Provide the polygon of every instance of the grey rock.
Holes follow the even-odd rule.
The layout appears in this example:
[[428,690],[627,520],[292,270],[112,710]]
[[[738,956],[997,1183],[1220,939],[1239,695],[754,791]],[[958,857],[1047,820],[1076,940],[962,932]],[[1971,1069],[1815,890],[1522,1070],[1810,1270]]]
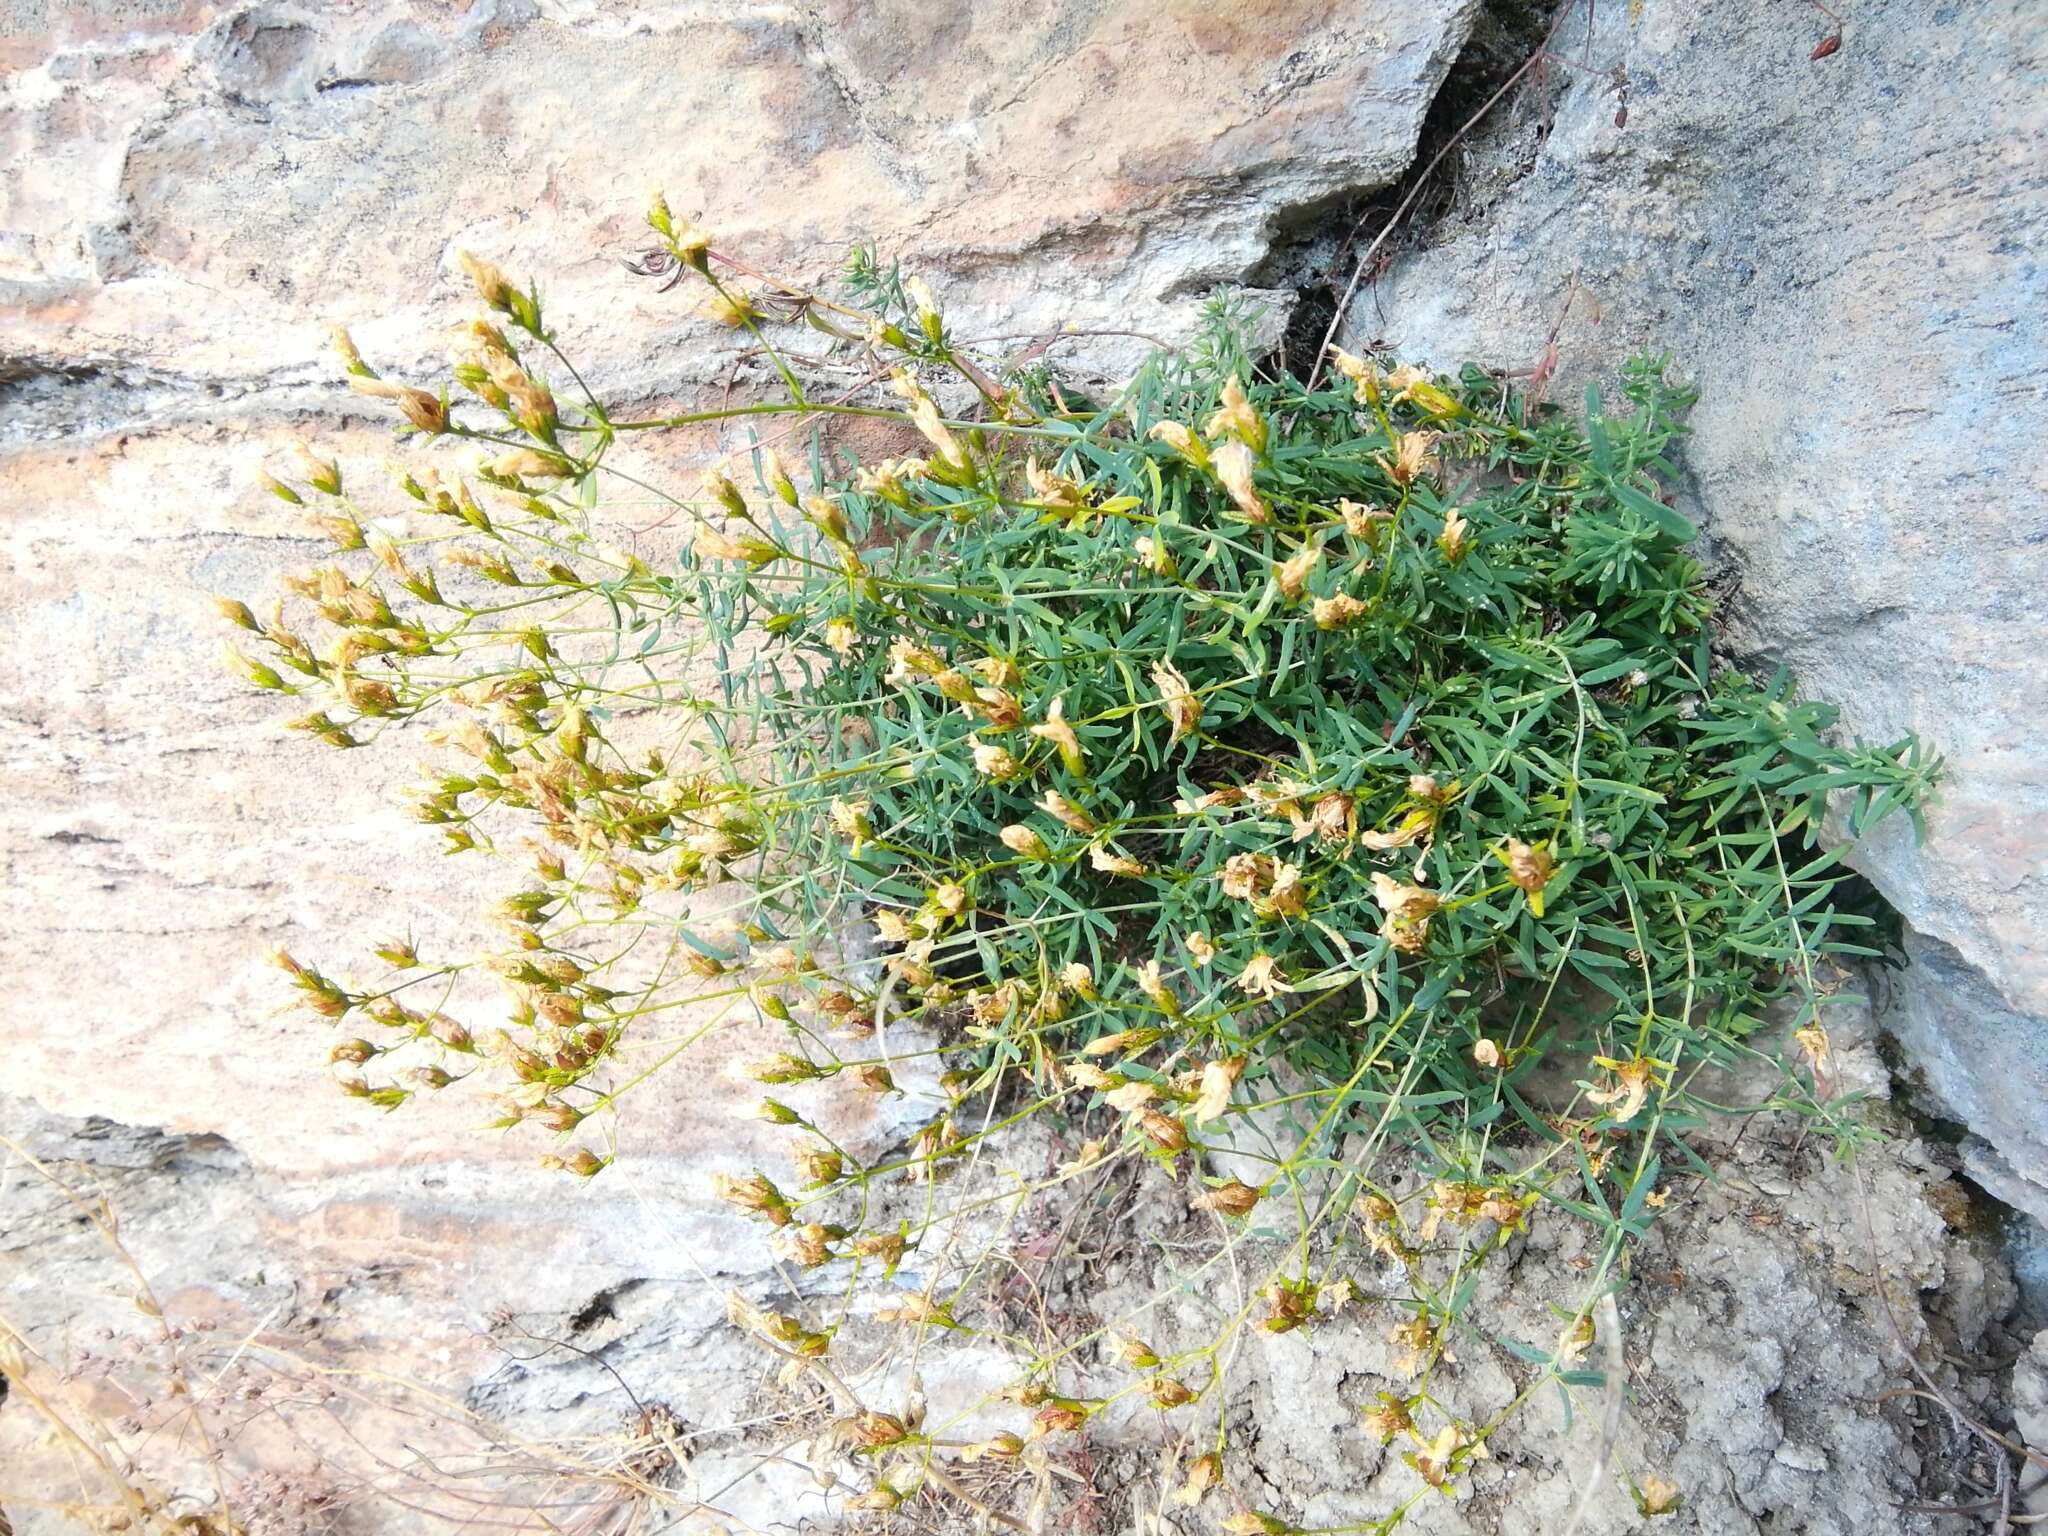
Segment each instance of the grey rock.
[[1924,847],[1904,824],[1883,829],[1853,857],[1910,924],[1910,956],[1883,1020],[1907,1047],[1910,1080],[2008,1163],[2036,1217],[2048,1210],[2048,787],[2037,724],[2048,711],[2048,597],[2048,290],[2039,255],[2048,234],[2048,109],[2040,9],[2026,0],[1957,7],[1877,2],[1854,10],[1838,52],[1809,58],[1830,25],[1818,9],[1735,0],[1600,4],[1591,37],[1576,12],[1555,45],[1553,115],[1523,111],[1473,145],[1461,181],[1477,190],[1353,308],[1349,328],[1447,368],[1469,361],[1527,374],[1557,339],[1552,398],[1573,401],[1635,351],[1672,352],[1674,370],[1700,388],[1681,491],[1738,594],[1724,617],[1732,644],[1758,664],[1787,663],[1807,693],[1844,706],[1843,729],[1883,743],[1914,731],[1949,764]]

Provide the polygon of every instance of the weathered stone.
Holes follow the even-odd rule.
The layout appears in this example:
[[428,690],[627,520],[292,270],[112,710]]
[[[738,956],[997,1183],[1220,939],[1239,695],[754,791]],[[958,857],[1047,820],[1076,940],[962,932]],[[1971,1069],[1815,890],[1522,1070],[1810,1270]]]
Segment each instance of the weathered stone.
[[1725,616],[1732,645],[1762,664],[1786,662],[1808,694],[1842,704],[1845,729],[1884,743],[1914,731],[1949,764],[1924,848],[1903,823],[1884,830],[1854,857],[1908,921],[1908,969],[1886,1014],[1923,1086],[2014,1168],[2024,1204],[2048,1218],[2048,879],[2048,788],[2035,724],[2048,710],[2048,669],[2041,660],[2048,422],[2040,249],[2048,230],[2048,110],[2038,9],[2022,0],[1959,9],[1876,3],[1850,12],[1839,51],[1809,58],[1831,25],[1818,8],[1648,2],[1599,6],[1591,39],[1576,13],[1556,41],[1550,71],[1562,84],[1547,131],[1529,113],[1474,146],[1463,180],[1486,193],[1450,214],[1352,311],[1351,328],[1449,368],[1470,360],[1522,373],[1537,366],[1555,328],[1558,370],[1549,395],[1572,401],[1635,350],[1672,351],[1675,371],[1699,386],[1681,488],[1738,591]]
[[9,211],[0,348],[48,367],[117,360],[238,391],[312,373],[327,323],[357,322],[365,349],[415,345],[463,287],[452,256],[463,245],[544,282],[568,337],[599,339],[607,368],[669,385],[679,374],[677,304],[648,290],[624,299],[616,259],[646,242],[641,214],[658,186],[747,262],[809,278],[862,238],[915,259],[975,323],[1036,333],[1064,323],[1176,331],[1214,285],[1239,280],[1264,253],[1272,222],[1295,207],[1393,180],[1406,165],[1421,118],[1463,38],[1474,0],[1349,5],[1293,0],[1259,7],[1067,1],[936,13],[920,3],[665,6],[594,0],[550,10],[495,0],[419,13],[398,3],[335,9],[270,0],[260,5],[192,6],[151,27],[70,22],[11,81],[5,112],[19,175]]
[[[500,879],[441,856],[398,803],[408,752],[330,753],[281,732],[279,708],[224,676],[210,592],[255,599],[323,550],[259,484],[310,437],[366,485],[390,439],[339,386],[326,327],[343,321],[377,363],[412,378],[438,367],[444,329],[474,305],[454,253],[469,247],[543,284],[553,324],[614,400],[684,399],[735,370],[733,335],[619,266],[648,242],[641,218],[657,187],[739,259],[807,281],[829,274],[857,238],[916,263],[967,335],[1184,330],[1212,285],[1243,279],[1293,209],[1398,176],[1475,2],[1056,0],[1018,7],[486,0],[105,4],[30,7],[0,43],[0,595],[0,800],[4,809],[0,1118],[95,1189],[133,1151],[158,1171],[112,1189],[139,1261],[191,1314],[326,1367],[386,1368],[503,1412],[555,1415],[588,1401],[603,1373],[573,1353],[514,1369],[494,1317],[592,1318],[599,1345],[659,1357],[679,1412],[730,1415],[761,1363],[717,1323],[725,1284],[777,1285],[764,1233],[709,1201],[712,1170],[784,1172],[787,1140],[733,1119],[758,1093],[729,1064],[782,1043],[735,1024],[706,1041],[699,1069],[654,1079],[619,1125],[619,1169],[587,1186],[532,1165],[545,1144],[478,1132],[485,1108],[458,1087],[386,1120],[339,1096],[321,1064],[332,1032],[281,1007],[270,944],[343,968],[388,933],[454,947]],[[18,1163],[0,1173],[9,1317],[63,1358],[102,1318],[112,1259]],[[935,1109],[922,1075],[905,1070],[906,1098],[818,1094],[848,1145],[879,1151]],[[1114,368],[1147,344],[1082,334],[1058,346]],[[0,1461],[12,1466],[28,1416],[0,1414]]]

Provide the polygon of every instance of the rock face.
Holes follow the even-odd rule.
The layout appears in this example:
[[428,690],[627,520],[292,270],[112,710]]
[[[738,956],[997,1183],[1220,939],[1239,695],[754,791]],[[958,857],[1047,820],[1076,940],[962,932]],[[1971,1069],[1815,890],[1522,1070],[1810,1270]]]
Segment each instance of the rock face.
[[1923,848],[1900,825],[1857,854],[1858,864],[1906,918],[1912,966],[1894,980],[1885,1019],[1932,1102],[1969,1127],[1974,1172],[2004,1198],[2048,1219],[2048,833],[2048,782],[2036,728],[2048,705],[2040,636],[2048,629],[2048,359],[2041,250],[2048,233],[2048,100],[2040,89],[2047,36],[2026,0],[1965,7],[1859,6],[1836,52],[1809,58],[1831,25],[1818,9],[1729,1],[1653,4],[1599,6],[1591,38],[1575,13],[1554,48],[1558,93],[1549,116],[1478,137],[1463,172],[1470,196],[1353,309],[1350,328],[1441,363],[1531,370],[1555,330],[1558,371],[1550,396],[1572,400],[1637,350],[1664,351],[1701,392],[1684,458],[1684,498],[1708,530],[1736,593],[1725,614],[1734,648],[1761,663],[1785,662],[1810,694],[1842,703],[1846,729],[1883,742],[1913,731],[1947,758],[1948,774]]
[[[0,669],[0,975],[0,1121],[87,1190],[110,1189],[139,1262],[193,1315],[261,1342],[548,1410],[597,1390],[582,1378],[521,1398],[490,1319],[605,1317],[654,1303],[695,1369],[678,1405],[708,1413],[743,1396],[759,1360],[707,1342],[728,1282],[772,1273],[762,1235],[707,1200],[708,1174],[782,1163],[784,1148],[732,1119],[757,1093],[726,1066],[781,1042],[725,1031],[704,1071],[658,1079],[622,1134],[619,1176],[588,1186],[534,1169],[535,1144],[480,1135],[481,1107],[454,1094],[383,1123],[326,1082],[327,1033],[281,1007],[271,943],[342,966],[385,933],[458,937],[493,878],[445,861],[396,804],[406,753],[332,755],[282,733],[277,709],[224,676],[210,592],[256,597],[322,556],[320,543],[259,487],[299,438],[315,438],[365,484],[390,440],[340,388],[324,339],[338,321],[387,369],[439,366],[437,335],[471,306],[453,254],[465,246],[543,283],[558,328],[615,400],[665,401],[754,368],[679,296],[623,274],[653,190],[717,229],[721,250],[809,281],[838,266],[854,238],[914,259],[971,334],[1044,334],[1063,324],[1179,334],[1213,285],[1239,280],[1266,252],[1269,226],[1303,206],[1399,176],[1476,1],[1027,0],[1022,6],[497,0],[103,4],[0,7],[23,26],[0,25]],[[27,1239],[7,1252],[5,1315],[63,1361],[91,1348],[114,1258],[96,1239],[62,1250]],[[12,1161],[0,1183],[0,1229],[77,1239],[54,1192]],[[872,1151],[933,1111],[913,1077],[908,1099],[826,1106]],[[28,1420],[0,1413],[0,1465],[13,1466]],[[1126,359],[1146,344],[1127,336],[1060,343]],[[0,1500],[47,1494],[0,1477]]]
[[657,186],[752,263],[811,275],[863,238],[965,280],[964,310],[1024,331],[1076,321],[1170,330],[1214,284],[1236,280],[1263,255],[1274,218],[1342,191],[1390,183],[1406,167],[1422,116],[1462,42],[1475,0],[1244,5],[1065,0],[936,12],[915,0],[777,5],[488,0],[428,9],[400,4],[119,6],[18,44],[6,112],[14,164],[0,347],[47,369],[102,365],[233,394],[313,375],[326,324],[356,322],[365,347],[426,334],[422,319],[458,294],[451,258],[458,245],[547,280],[557,314],[573,329],[602,325],[609,366],[676,370],[673,305],[620,306],[616,258],[646,241],[641,215]]
[[[553,1426],[623,1414],[623,1384],[701,1420],[770,1402],[760,1361],[720,1325],[725,1286],[781,1293],[763,1235],[706,1199],[706,1174],[780,1163],[784,1145],[732,1120],[754,1091],[722,1067],[780,1042],[732,1028],[702,1072],[659,1079],[620,1128],[619,1170],[587,1187],[534,1169],[532,1143],[486,1138],[454,1094],[386,1123],[331,1090],[321,1027],[281,1013],[270,943],[340,963],[386,933],[455,939],[493,889],[488,873],[445,862],[395,805],[405,754],[316,752],[217,668],[212,591],[255,596],[323,550],[257,483],[311,436],[359,474],[387,448],[321,357],[331,322],[401,375],[433,362],[435,331],[467,310],[459,247],[540,278],[567,345],[615,399],[662,402],[755,370],[723,331],[619,270],[656,186],[748,262],[813,278],[859,237],[914,260],[973,334],[1044,336],[1113,368],[1145,343],[1092,328],[1179,335],[1209,289],[1259,270],[1277,228],[1401,176],[1477,0],[1027,0],[1013,7],[879,3],[101,0],[40,7],[0,45],[0,856],[0,1127],[78,1189],[110,1196],[131,1252],[185,1333],[133,1349],[132,1287],[105,1241],[12,1152],[0,1159],[0,1318],[29,1332],[119,1435],[165,1449],[162,1348],[185,1355],[253,1436],[254,1535],[445,1528],[478,1504],[424,1507],[416,1447],[463,1437],[494,1467],[525,1454],[478,1418]],[[1813,65],[1792,9],[1615,0],[1532,172],[1378,295],[1413,353],[1533,362],[1573,270],[1603,308],[1593,327],[1580,299],[1560,335],[1568,374],[1599,374],[1633,341],[1676,347],[1704,385],[1691,487],[1745,586],[1743,643],[1787,658],[1872,735],[1917,726],[1956,766],[1929,852],[1874,848],[1870,872],[1914,922],[1915,966],[1891,1015],[1929,1081],[2027,1181],[2043,1178],[2039,1064],[2019,1047],[2041,1012],[2038,752],[2024,739],[2045,687],[2029,655],[2028,539],[2040,544],[2038,283],[2039,63],[2020,0],[1943,20],[1863,9],[1841,54]],[[1833,1298],[1853,1245],[1823,1190],[1792,1225],[1828,1234],[1822,1259],[1729,1208],[1711,1212],[1798,1300],[1754,1323],[1690,1298],[1663,1315],[1685,1339],[1753,1324],[1769,1335],[1750,1358],[1669,1390],[1745,1413],[1743,1395],[1799,1397],[1742,1455],[1695,1452],[1701,1506],[1731,1533],[1796,1503],[1815,1532],[1883,1516],[1811,1514],[1812,1436],[1789,1418],[1838,1379],[1876,1387],[1884,1342]],[[1928,1215],[1941,1181],[1906,1144],[1883,1168],[1885,1247],[1938,1313],[1992,1288]],[[1336,1397],[1370,1328],[1262,1373],[1255,1392],[1336,1434],[1354,1415]],[[31,1417],[0,1404],[0,1500],[49,1497],[63,1475]],[[935,1103],[909,1073],[906,1098],[818,1103],[855,1151],[896,1143]],[[1833,1470],[1875,1490],[1914,1439],[1901,1418],[1868,1418]],[[762,1525],[823,1510],[807,1472],[747,1494]],[[1628,1442],[1649,1457],[1701,1442],[1676,1401]],[[700,1455],[697,1487],[718,1490],[764,1454],[747,1444]],[[1850,1331],[1812,1382],[1786,1360],[1819,1326]],[[1545,1515],[1561,1519],[1573,1482],[1535,1440]],[[19,1536],[75,1525],[7,1503]],[[1952,1348],[1984,1335],[1980,1316],[1943,1325]],[[1280,1433],[1258,1476],[1295,1475]],[[1149,1476],[1151,1453],[1125,1448],[1117,1477]],[[1432,1529],[1483,1529],[1445,1503]],[[1600,1531],[1634,1522],[1615,1494]]]

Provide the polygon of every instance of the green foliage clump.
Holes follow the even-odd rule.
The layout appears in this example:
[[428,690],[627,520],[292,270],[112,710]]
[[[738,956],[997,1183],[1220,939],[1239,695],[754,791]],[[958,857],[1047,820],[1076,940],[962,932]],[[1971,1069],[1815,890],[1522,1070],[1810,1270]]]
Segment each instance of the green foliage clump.
[[[1405,1267],[1415,1390],[1383,1397],[1374,1421],[1414,1439],[1422,1481],[1443,1487],[1492,1425],[1416,1426],[1476,1265],[1546,1203],[1606,1234],[1586,1300],[1550,1343],[1514,1342],[1542,1382],[1578,1383],[1594,1302],[1659,1204],[1663,1163],[1718,1104],[1715,1072],[1758,1059],[1769,1007],[1789,995],[1796,1051],[1769,1102],[1853,1134],[1830,1081],[1824,1016],[1842,962],[1881,953],[1821,827],[1832,805],[1850,837],[1924,799],[1936,767],[1915,743],[1840,745],[1830,711],[1715,661],[1693,527],[1663,499],[1687,395],[1647,360],[1625,370],[1622,409],[1539,410],[1478,370],[1453,379],[1341,353],[1323,382],[1258,368],[1227,305],[1202,339],[1094,399],[1037,365],[977,357],[955,342],[927,289],[860,254],[839,302],[772,279],[745,293],[698,233],[657,206],[652,274],[690,277],[783,381],[784,398],[637,421],[607,409],[558,355],[535,298],[478,262],[477,291],[512,329],[480,321],[456,378],[471,404],[382,380],[345,346],[358,389],[391,400],[422,435],[487,447],[470,480],[407,477],[423,533],[370,534],[333,466],[316,463],[305,490],[342,551],[365,550],[367,575],[328,566],[292,583],[340,633],[325,650],[227,603],[270,656],[238,662],[256,683],[327,701],[295,724],[341,747],[427,714],[462,755],[418,808],[451,844],[530,860],[531,876],[494,914],[510,939],[496,954],[437,961],[388,943],[389,981],[360,989],[284,960],[315,1010],[369,1031],[335,1048],[345,1090],[388,1107],[474,1071],[499,1088],[503,1117],[577,1139],[553,1162],[592,1175],[618,1098],[708,1035],[648,1030],[686,1005],[752,1016],[787,1038],[752,1075],[772,1087],[833,1077],[886,1094],[909,1059],[903,1026],[928,1025],[949,1070],[910,1150],[867,1165],[779,1099],[762,1110],[795,1134],[797,1178],[726,1178],[723,1197],[774,1225],[798,1263],[893,1267],[944,1215],[892,1225],[874,1213],[885,1174],[930,1175],[1035,1114],[1104,1127],[1060,1180],[1117,1158],[1157,1161],[1203,1211],[1257,1234],[1264,1202],[1284,1198],[1301,1216],[1259,1292],[1265,1312],[1170,1360],[1139,1350],[1133,1387],[1165,1409],[1217,1397],[1234,1330],[1307,1326],[1365,1249]],[[740,422],[761,434],[715,466],[698,497],[661,497],[691,528],[682,550],[655,561],[605,540],[599,488],[651,489],[616,454],[641,434]],[[853,386],[814,400],[768,331],[802,323],[825,336]],[[1058,1396],[1055,1360],[1020,1361],[1034,1437],[1077,1430],[1102,1403]],[[1258,1181],[1214,1172],[1206,1155],[1252,1124],[1292,1133]],[[499,976],[513,997],[497,1032],[455,1020],[447,999],[477,970]],[[895,423],[907,456],[856,462],[827,431],[848,418]],[[747,1311],[772,1348],[822,1360],[832,1330]],[[1197,1498],[1218,1472],[1205,1455],[1188,1473]],[[963,1326],[934,1302],[913,1324]],[[807,461],[802,492],[774,444]],[[919,1440],[897,1419],[881,1451]]]

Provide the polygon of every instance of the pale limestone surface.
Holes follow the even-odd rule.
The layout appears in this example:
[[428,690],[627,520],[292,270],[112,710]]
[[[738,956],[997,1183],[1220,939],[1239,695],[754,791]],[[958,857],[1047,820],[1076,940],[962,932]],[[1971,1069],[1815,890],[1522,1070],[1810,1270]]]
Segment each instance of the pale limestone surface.
[[[1180,335],[1211,288],[1241,280],[1266,250],[1271,222],[1337,193],[1394,179],[1467,29],[1474,2],[1048,0],[1016,6],[520,0],[0,3],[0,490],[0,954],[0,1115],[92,1188],[121,1168],[114,1193],[144,1267],[190,1312],[318,1356],[412,1373],[460,1396],[506,1368],[491,1322],[506,1309],[554,1320],[657,1281],[685,1352],[727,1350],[691,1378],[707,1413],[744,1360],[710,1334],[724,1283],[769,1274],[765,1236],[708,1200],[710,1172],[783,1165],[784,1142],[733,1118],[756,1094],[728,1066],[776,1043],[750,1027],[715,1034],[698,1068],[656,1081],[621,1124],[618,1173],[588,1186],[535,1168],[536,1143],[476,1131],[484,1108],[452,1092],[388,1121],[342,1098],[327,1081],[328,1026],[283,1010],[271,944],[343,968],[383,934],[456,939],[498,887],[490,872],[445,859],[394,798],[412,774],[406,751],[335,755],[281,732],[279,708],[224,675],[210,592],[256,597],[321,557],[319,540],[258,485],[309,437],[366,482],[390,439],[339,386],[325,334],[338,321],[388,371],[424,378],[471,299],[454,259],[466,247],[540,281],[565,342],[613,400],[670,402],[733,372],[734,346],[687,303],[625,273],[653,189],[715,228],[722,251],[809,280],[835,268],[855,238],[915,261],[971,335],[1041,334],[1065,322]],[[90,1346],[111,1270],[93,1244],[56,1249],[50,1194],[18,1163],[0,1185],[4,1311],[61,1357]],[[910,1072],[908,1097],[827,1104],[854,1147],[876,1152],[933,1109]],[[1097,363],[1117,367],[1144,345],[1127,337],[1094,344]]]

